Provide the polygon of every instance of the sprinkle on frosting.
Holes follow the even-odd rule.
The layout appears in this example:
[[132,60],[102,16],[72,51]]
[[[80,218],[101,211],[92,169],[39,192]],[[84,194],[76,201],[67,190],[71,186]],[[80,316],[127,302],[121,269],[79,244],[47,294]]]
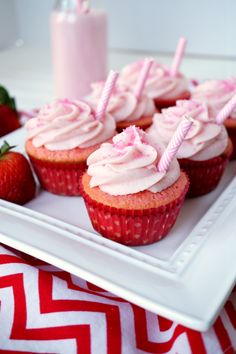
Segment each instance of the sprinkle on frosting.
[[88,168],[88,174],[92,177],[90,181],[90,186],[93,187],[99,186],[101,190],[111,195],[126,195],[148,190],[154,193],[162,191],[171,185],[179,178],[180,172],[178,163],[175,158],[167,172],[159,172],[157,168],[157,164],[164,150],[163,145],[155,142],[142,130],[134,126],[130,126],[121,133],[113,137],[113,143],[103,143],[100,148],[90,155],[87,160]]
[[[183,92],[188,91],[189,82],[183,75],[178,73],[176,76],[172,76],[169,69],[164,65],[154,61],[148,75],[148,77],[145,83],[144,93],[149,97],[153,99],[158,98],[172,99],[176,97],[181,95]],[[138,61],[124,67],[120,74],[119,80],[121,84],[125,84],[132,88],[134,88],[136,84],[139,74],[143,64],[143,59]]]
[[[199,85],[193,90],[192,94],[192,98],[199,101],[204,102],[207,104],[210,117],[215,118],[219,112],[225,105],[236,93],[236,77],[234,77],[224,80],[210,80],[203,83]],[[231,115],[232,118],[236,118],[236,111],[235,109]]]
[[33,146],[38,147],[44,146],[49,150],[64,150],[76,148],[76,147],[85,148],[92,146],[105,141],[113,136],[115,132],[115,120],[108,114],[105,115],[103,120],[99,121],[95,119],[94,114],[90,105],[83,101],[71,101],[67,99],[62,100],[60,99],[42,107],[36,117],[29,120],[26,124],[26,128],[28,132],[27,138],[32,140]]
[[182,119],[186,115],[191,117],[194,122],[190,130],[178,151],[177,158],[188,158],[192,160],[201,161],[213,158],[223,153],[227,146],[228,142],[228,136],[226,130],[223,125],[216,124],[215,119],[209,118],[206,104],[192,100],[178,100],[175,106],[162,110],[161,114],[157,114],[154,116],[153,123],[148,132],[154,138],[161,141],[166,145],[167,145]]
[[[116,84],[110,99],[107,110],[114,118],[116,122],[127,121],[131,122],[138,119],[142,117],[151,116],[156,112],[155,106],[153,100],[145,95],[146,94],[141,95],[139,99],[136,98],[135,93],[128,88],[128,86],[124,85]],[[97,82],[92,84],[92,91],[91,96],[87,99],[92,105],[95,109],[99,101],[102,90],[104,86],[104,82]]]

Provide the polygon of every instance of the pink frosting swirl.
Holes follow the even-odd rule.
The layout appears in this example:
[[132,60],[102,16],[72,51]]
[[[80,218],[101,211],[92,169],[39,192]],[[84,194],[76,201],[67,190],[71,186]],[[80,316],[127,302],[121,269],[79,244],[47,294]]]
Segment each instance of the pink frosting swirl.
[[[150,70],[148,76],[144,89],[144,93],[151,98],[159,98],[172,99],[179,96],[186,91],[188,91],[189,82],[181,73],[176,76],[171,76],[170,71],[167,67],[161,64],[156,61],[154,61]],[[137,82],[141,69],[143,65],[143,59],[138,61],[124,67],[120,74],[119,78],[120,82],[134,88]]]
[[91,187],[99,186],[101,190],[111,195],[124,195],[136,193],[141,191],[148,190],[154,193],[162,191],[173,184],[180,177],[180,170],[178,162],[175,158],[167,172],[159,172],[157,168],[157,164],[164,150],[163,144],[158,144],[142,130],[134,126],[130,126],[121,133],[113,137],[113,143],[105,143],[97,150],[90,155],[87,160],[88,168],[88,173],[91,177],[90,184]]
[[226,149],[228,142],[228,136],[224,126],[216,124],[214,119],[209,119],[207,108],[205,104],[192,100],[178,100],[175,107],[171,107],[167,109],[163,109],[161,114],[156,114],[153,120],[153,124],[147,132],[154,138],[161,141],[166,145],[167,145],[184,116],[190,116],[194,121],[194,122],[190,130],[178,151],[177,158],[188,158],[192,160],[199,161],[207,160],[220,155]]
[[103,120],[99,121],[95,119],[94,114],[90,106],[86,103],[82,101],[57,100],[42,107],[36,117],[29,120],[26,124],[26,128],[28,132],[27,138],[32,140],[33,146],[38,147],[44,146],[49,150],[64,150],[76,148],[76,147],[85,148],[92,146],[105,141],[113,136],[115,132],[115,121],[108,113],[104,116]]
[[[215,118],[220,110],[224,107],[227,102],[236,94],[236,76],[226,80],[210,80],[203,83],[197,86],[193,91],[191,95],[193,99],[203,102],[207,104],[210,117]],[[230,117],[236,118],[236,109],[231,113]]]
[[[155,106],[153,100],[145,95],[142,95],[138,101],[133,92],[129,90],[127,86],[117,84],[111,96],[108,106],[107,110],[114,118],[116,122],[127,121],[131,122],[138,119],[142,117],[151,116],[156,112]],[[104,82],[97,82],[92,84],[92,91],[91,95],[88,99],[88,103],[89,101],[95,109],[101,96],[102,91],[104,86]]]

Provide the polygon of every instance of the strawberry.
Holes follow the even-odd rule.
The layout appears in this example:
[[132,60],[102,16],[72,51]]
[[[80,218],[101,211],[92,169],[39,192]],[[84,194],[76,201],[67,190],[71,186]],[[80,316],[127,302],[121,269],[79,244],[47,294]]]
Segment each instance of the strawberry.
[[35,196],[36,186],[28,160],[21,154],[17,152],[9,151],[13,148],[6,142],[0,147],[0,198],[17,204],[23,204],[29,201]]
[[20,124],[18,114],[16,110],[15,102],[14,98],[11,98],[8,93],[5,89],[4,87],[0,86],[0,136],[6,135],[12,131],[13,131],[20,127]]

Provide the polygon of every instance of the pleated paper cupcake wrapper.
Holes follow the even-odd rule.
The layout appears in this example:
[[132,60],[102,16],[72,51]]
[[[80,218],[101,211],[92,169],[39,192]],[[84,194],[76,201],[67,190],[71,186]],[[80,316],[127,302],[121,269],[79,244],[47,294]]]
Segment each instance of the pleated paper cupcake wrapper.
[[80,196],[79,182],[82,175],[86,168],[86,162],[74,163],[58,163],[38,160],[30,157],[31,162],[39,181],[42,188],[50,192],[58,195],[73,196]]
[[[236,158],[236,126],[234,127],[230,127],[226,126],[227,131],[230,138],[232,142],[233,146],[233,150],[231,155],[230,160],[235,160]],[[236,123],[236,120],[235,121]]]
[[193,161],[189,159],[179,159],[180,166],[183,171],[189,176],[190,186],[187,195],[189,198],[201,196],[206,194],[214,190],[217,186],[222,176],[226,166],[228,162],[232,152],[232,145],[227,149],[227,152],[218,157],[213,158],[209,160],[203,161]]
[[177,100],[185,100],[190,98],[190,93],[191,92],[187,91],[183,93],[178,97],[171,99],[154,98],[154,102],[157,109],[167,108],[170,107],[175,106]]
[[[135,126],[140,128],[144,130],[145,130],[151,126],[152,122],[152,117],[145,117],[132,121],[117,122],[116,131],[117,129],[118,133],[121,133],[123,130],[131,125],[135,125]],[[157,112],[159,112],[158,109]]]
[[180,196],[174,201],[164,206],[141,210],[135,210],[121,209],[110,207],[95,201],[84,191],[82,184],[81,185],[81,194],[85,201],[85,204],[93,226],[95,230],[105,237],[109,239],[125,245],[134,246],[150,244],[162,239],[166,236],[173,226],[176,220],[183,202],[188,189],[188,184],[185,188]]

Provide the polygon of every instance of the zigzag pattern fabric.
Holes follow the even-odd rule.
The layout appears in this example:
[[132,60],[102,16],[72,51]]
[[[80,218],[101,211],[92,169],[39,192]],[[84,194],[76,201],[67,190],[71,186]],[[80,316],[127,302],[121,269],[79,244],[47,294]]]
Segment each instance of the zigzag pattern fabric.
[[211,329],[207,333],[202,333],[186,328],[147,311],[81,279],[36,259],[0,245],[0,353],[15,353],[100,354],[126,354],[157,353],[180,354],[233,354],[236,349],[236,288],[232,293],[220,315]]

